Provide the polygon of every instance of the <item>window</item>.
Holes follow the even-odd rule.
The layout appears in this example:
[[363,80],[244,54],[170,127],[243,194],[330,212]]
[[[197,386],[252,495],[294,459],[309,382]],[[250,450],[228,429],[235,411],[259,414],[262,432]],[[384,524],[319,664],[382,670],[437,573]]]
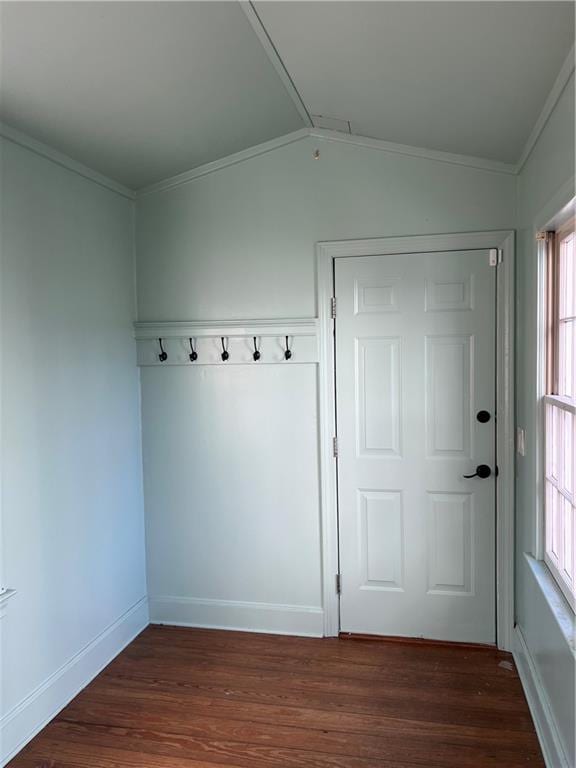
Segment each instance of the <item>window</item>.
[[545,475],[545,561],[572,607],[576,605],[576,573],[575,569],[576,549],[575,463],[576,425],[576,280],[574,219],[555,233],[546,233],[546,380],[545,411],[545,442],[546,446]]

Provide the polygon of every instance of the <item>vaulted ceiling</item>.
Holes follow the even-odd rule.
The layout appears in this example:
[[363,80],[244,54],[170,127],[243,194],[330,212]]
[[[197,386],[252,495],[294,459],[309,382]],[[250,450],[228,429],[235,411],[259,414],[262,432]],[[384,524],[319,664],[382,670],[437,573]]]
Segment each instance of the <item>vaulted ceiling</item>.
[[573,3],[515,2],[257,2],[256,7],[310,113],[348,120],[353,133],[400,143],[512,163],[516,162],[574,39],[574,8]]
[[247,6],[235,1],[216,2],[1,2],[0,120],[135,190],[141,187],[304,127],[311,122],[393,142],[516,163],[574,40],[574,6],[572,2],[260,2]]

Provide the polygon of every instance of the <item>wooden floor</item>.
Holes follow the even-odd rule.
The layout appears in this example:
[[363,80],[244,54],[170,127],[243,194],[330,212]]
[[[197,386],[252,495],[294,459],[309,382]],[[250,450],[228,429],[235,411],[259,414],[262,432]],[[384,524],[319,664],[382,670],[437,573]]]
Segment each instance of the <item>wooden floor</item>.
[[436,768],[544,766],[522,688],[509,656],[489,649],[345,639],[310,639],[204,630],[149,627],[46,727],[10,764],[10,768],[216,768],[220,766],[250,768]]

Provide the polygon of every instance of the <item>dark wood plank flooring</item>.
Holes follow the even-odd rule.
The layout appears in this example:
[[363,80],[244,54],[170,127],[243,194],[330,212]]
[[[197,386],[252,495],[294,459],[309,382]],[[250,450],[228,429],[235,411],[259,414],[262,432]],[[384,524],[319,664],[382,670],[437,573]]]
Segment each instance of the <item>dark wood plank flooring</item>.
[[349,639],[312,639],[207,630],[149,627],[122,653],[9,764],[9,768],[254,768],[476,768],[544,765],[524,695],[510,656],[493,649]]

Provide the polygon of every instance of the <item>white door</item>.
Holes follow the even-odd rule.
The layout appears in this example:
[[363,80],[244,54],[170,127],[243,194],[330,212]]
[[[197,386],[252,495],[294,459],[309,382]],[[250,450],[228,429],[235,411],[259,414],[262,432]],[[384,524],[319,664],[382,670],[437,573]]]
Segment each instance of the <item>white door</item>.
[[[495,643],[495,303],[496,269],[490,266],[488,250],[459,251],[345,258],[335,259],[336,331],[336,385],[338,449],[338,491],[341,588],[341,632],[421,637],[464,642]],[[493,473],[488,478],[463,478],[476,472],[477,465],[487,465]]]

